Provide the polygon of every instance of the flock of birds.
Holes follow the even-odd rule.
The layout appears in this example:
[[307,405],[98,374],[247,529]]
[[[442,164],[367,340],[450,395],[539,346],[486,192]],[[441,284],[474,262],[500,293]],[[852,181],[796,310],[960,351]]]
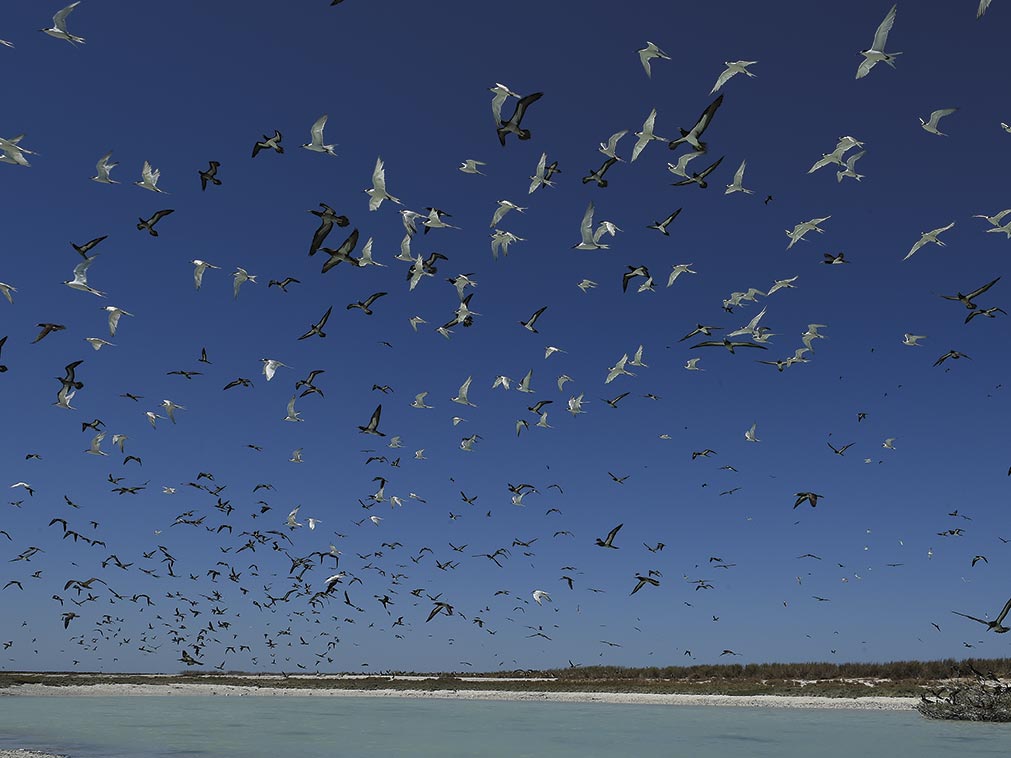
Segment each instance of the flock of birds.
[[[337,517],[328,512],[302,515],[302,506],[284,507],[265,499],[275,487],[263,480],[242,496],[208,469],[184,483],[161,485],[161,495],[203,499],[155,531],[153,543],[105,544],[102,507],[82,505],[65,493],[60,504],[56,481],[45,474],[6,484],[16,509],[45,498],[52,508],[48,528],[73,543],[75,572],[52,595],[53,619],[65,628],[74,664],[93,667],[111,664],[122,645],[165,661],[164,648],[189,668],[307,667],[290,649],[301,645],[312,651],[317,670],[339,662],[341,629],[364,624],[402,639],[439,620],[470,624],[490,636],[509,626],[531,639],[552,641],[555,627],[543,615],[529,624],[537,607],[550,608],[559,592],[545,585],[495,590],[483,604],[465,608],[439,590],[434,572],[453,572],[469,560],[505,569],[518,552],[534,562],[537,540],[575,539],[556,506],[544,513],[552,525],[543,534],[482,548],[451,541],[446,545],[409,545],[379,536],[401,508],[427,503],[410,486],[401,468],[402,436],[382,412],[396,396],[394,386],[374,384],[383,401],[362,411],[358,432],[374,446],[362,453],[364,466],[374,472],[374,491],[356,497],[362,516],[348,522],[369,532],[324,531]],[[345,306],[367,318],[383,307],[394,286],[410,292],[434,279],[450,258],[425,243],[458,226],[450,214],[433,206],[414,212],[388,190],[385,163],[377,158],[361,211],[389,213],[395,205],[404,229],[399,254],[387,263],[374,255],[372,237],[362,241],[349,216],[322,202],[309,212],[317,219],[306,253],[320,263],[321,277],[344,263],[343,270],[401,266],[404,282],[385,274],[389,285]],[[735,77],[754,78],[758,61],[727,61],[699,117],[668,138],[657,134],[656,109],[647,115],[626,158],[618,150],[629,130],[616,132],[598,146],[604,161],[580,180],[605,189],[609,169],[667,148],[675,187],[710,188],[724,156],[712,157],[704,135],[724,103],[722,91]],[[775,335],[764,322],[767,305],[734,330],[700,322],[679,339],[690,350],[724,349],[736,357],[746,352],[779,372],[810,362],[831,328],[811,322],[782,358],[766,359]],[[97,418],[80,424],[91,440],[84,453],[98,458],[123,457],[118,473],[108,473],[109,492],[121,498],[156,491],[127,473],[144,465],[133,439]],[[8,609],[45,577],[47,549],[0,528],[0,553],[7,568],[0,592]],[[490,89],[495,135],[502,146],[534,139],[541,91],[523,95],[498,82]],[[112,348],[123,318],[136,318],[128,309],[103,304],[109,336],[84,336],[96,355],[65,364],[53,404],[63,412],[83,404],[89,364]],[[454,297],[451,317],[430,323],[418,314],[407,320],[412,332],[430,328],[448,341],[479,322],[471,304],[478,283],[471,272],[448,277]],[[647,265],[628,265],[620,277],[622,293],[649,293],[697,274],[694,263],[678,263],[655,277]],[[809,174],[834,165],[838,183],[865,178],[856,171],[865,143],[845,135],[810,167]],[[622,230],[613,220],[598,221],[592,200],[572,236],[574,251],[603,251]],[[106,235],[72,246],[78,257],[65,287],[107,302],[108,295],[88,281]],[[888,49],[897,11],[894,5],[879,24],[855,74],[866,78],[880,62],[894,68],[901,53]],[[187,406],[167,398],[156,404],[131,391],[120,396],[131,411],[135,404],[151,427],[185,424]],[[972,289],[941,295],[965,307],[965,323],[1008,315],[988,299],[1000,276]],[[490,246],[496,260],[524,240],[501,225],[528,208],[503,198],[491,214]],[[204,564],[177,558],[161,533],[188,530],[210,535],[217,545]],[[625,542],[621,522],[585,546],[597,561],[617,549],[643,551],[644,561],[663,552],[664,542]],[[303,422],[298,404],[325,397],[324,369],[297,375],[282,422]],[[69,329],[64,323],[40,322],[37,334],[0,336],[0,374],[19,370],[7,341],[34,345]],[[601,387],[633,377],[648,364],[641,344],[585,383]],[[770,288],[731,292],[721,303],[727,315],[797,287],[797,276],[774,281]],[[549,428],[556,401],[533,398],[511,432],[518,436]],[[617,589],[629,595],[657,591],[667,580],[659,567],[651,567],[628,576]],[[556,187],[562,170],[544,151],[535,165],[527,196]],[[0,139],[0,162],[28,169],[36,156],[19,135]],[[564,492],[561,484],[507,483],[507,503],[521,508],[532,495]],[[76,1],[56,13],[45,34],[76,46],[86,42],[68,27]],[[301,149],[325,156],[337,155],[326,137],[327,115],[315,120]],[[251,144],[251,158],[260,161],[287,148],[283,132],[273,129]],[[226,191],[223,162],[213,160],[197,171],[201,192]],[[549,580],[563,592],[605,593],[602,587],[579,588],[581,569],[570,564]],[[786,231],[786,251],[823,229],[832,216],[804,220]],[[503,374],[488,378],[491,391],[534,393],[532,368],[519,381]],[[175,210],[167,207],[137,221],[136,230],[157,238]],[[671,56],[650,41],[637,53],[646,76]],[[954,223],[921,233],[903,261],[930,245],[945,246],[942,236]],[[160,196],[161,172],[145,160],[135,186]],[[335,306],[331,304],[296,340],[323,340]],[[93,182],[118,185],[111,150],[98,159]],[[192,286],[197,290],[222,267],[202,259],[192,259]],[[997,633],[1005,633],[1011,599],[993,620],[955,611]],[[924,131],[941,137],[940,122],[958,109],[943,107],[919,119]],[[982,217],[992,233],[1011,235],[1010,209]],[[460,504],[450,507],[451,523],[478,509],[478,496],[460,491]],[[277,358],[263,357],[263,381],[279,380],[292,369]],[[801,489],[783,506],[819,508],[825,495]],[[558,404],[575,419],[586,411],[588,388]],[[449,400],[461,408],[474,408],[471,373]],[[200,380],[212,358],[201,348],[198,369],[167,371],[186,381]],[[723,193],[750,195],[742,160]],[[231,274],[235,300],[258,276],[238,266]],[[681,211],[680,207],[647,227],[668,238]],[[482,433],[461,435],[459,451],[480,454]],[[485,177],[486,162],[469,158],[458,165],[462,174]],[[549,304],[520,321],[518,326],[535,335]],[[21,305],[16,284],[0,282],[0,293],[11,308]],[[253,388],[253,378],[239,375],[222,387],[227,393]],[[971,357],[953,348],[938,355],[934,366]],[[302,282],[291,276],[267,282],[283,294]],[[715,589],[715,581],[681,577],[696,592]],[[427,390],[400,404],[429,411]],[[713,555],[706,568],[729,571],[737,564]],[[907,332],[900,344],[913,349],[929,338]],[[761,444],[757,422],[741,432],[748,443]],[[257,632],[256,613],[272,616],[271,632]],[[558,391],[581,384],[563,372],[556,381]],[[825,265],[849,264],[843,253],[825,253]],[[705,371],[697,354],[683,364],[686,371]],[[827,442],[832,454],[843,457],[852,445]],[[571,284],[589,294],[599,282],[584,279]],[[617,410],[631,389],[603,401]],[[31,451],[25,457],[26,472],[44,457]],[[714,449],[693,450],[691,460],[711,458]],[[302,447],[291,452],[290,464],[302,464]],[[543,360],[566,351],[548,345]],[[896,438],[887,437],[880,448],[894,451]],[[616,486],[629,476],[606,472]],[[409,453],[415,460],[426,460],[424,448]],[[980,0],[977,15],[986,13],[990,0]],[[240,501],[256,497],[252,510]],[[605,649],[622,644],[601,639]],[[939,534],[958,536],[960,527]],[[453,427],[467,420],[453,415]],[[15,640],[0,640],[8,651]]]

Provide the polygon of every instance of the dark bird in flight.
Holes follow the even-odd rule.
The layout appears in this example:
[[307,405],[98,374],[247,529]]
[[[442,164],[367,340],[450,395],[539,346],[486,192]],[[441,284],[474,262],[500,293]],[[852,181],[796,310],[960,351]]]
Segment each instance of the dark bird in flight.
[[103,236],[93,239],[81,245],[71,243],[72,247],[86,260],[90,257],[87,254],[90,250],[106,239],[108,235],[103,235]]
[[283,292],[287,293],[287,287],[291,284],[301,284],[300,280],[291,277],[287,277],[282,280],[270,280],[268,284],[268,288],[276,286],[280,288]]
[[597,538],[595,543],[597,546],[614,549],[619,549],[612,544],[616,535],[623,525],[623,523],[613,528],[604,539]]
[[506,134],[513,133],[521,140],[529,140],[531,136],[530,130],[521,128],[521,123],[527,109],[530,105],[540,99],[544,95],[540,91],[519,99],[515,107],[514,113],[508,121],[502,123],[497,129],[497,134],[501,145],[505,147],[506,141]]
[[723,95],[721,94],[705,109],[691,130],[680,129],[682,136],[668,143],[669,149],[674,150],[680,143],[687,143],[697,151],[705,151],[707,148],[706,143],[700,141],[700,138],[710,123],[715,113],[719,108],[723,101]]
[[366,426],[358,426],[359,431],[362,433],[370,434],[378,436],[385,436],[383,432],[378,431],[378,427],[382,410],[382,406],[380,403],[375,410]]
[[298,338],[298,340],[303,340],[315,335],[317,335],[322,338],[326,338],[326,334],[323,329],[332,312],[332,306],[330,306],[317,323],[313,324],[308,331]]
[[948,352],[938,358],[933,365],[934,367],[938,366],[950,358],[956,360],[963,358],[971,359],[971,357],[963,353],[961,353],[955,350],[949,350]]
[[1003,625],[1004,620],[1011,609],[1011,598],[1005,604],[998,616],[993,621],[988,621],[966,614],[955,611],[951,613],[962,616],[986,625],[988,629],[992,630],[997,633],[1007,633],[1011,628]]
[[40,341],[53,332],[67,329],[64,325],[49,323],[40,323],[36,325],[42,330],[36,338],[31,342],[34,344]]
[[323,242],[329,234],[335,224],[340,227],[345,227],[349,225],[349,219],[343,215],[339,215],[329,206],[325,203],[318,204],[324,210],[309,210],[308,212],[316,216],[320,219],[320,225],[314,233],[309,252],[310,256],[314,255],[320,248]]
[[327,253],[330,257],[322,266],[321,273],[325,273],[341,263],[346,262],[354,266],[359,266],[358,261],[351,256],[357,244],[359,237],[359,232],[356,227],[340,246],[336,249],[320,247],[321,251]]
[[174,209],[164,209],[155,212],[149,219],[138,218],[137,230],[147,230],[150,235],[156,237],[160,235],[154,227],[161,219],[170,214],[174,213]]
[[209,163],[208,169],[198,172],[200,177],[202,191],[205,191],[208,183],[209,182],[219,187],[222,183],[216,176],[220,163],[212,160]]
[[812,508],[816,507],[819,499],[823,497],[822,495],[811,492],[799,492],[795,495],[797,499],[793,507],[795,509],[802,503],[806,501],[809,502]]
[[647,226],[648,229],[654,229],[660,231],[665,236],[669,236],[669,232],[667,230],[668,225],[681,213],[682,208],[678,208],[662,221],[656,221],[652,224]]
[[708,184],[704,179],[717,168],[723,160],[724,156],[722,156],[702,171],[697,173],[693,172],[691,176],[678,182],[672,184],[672,186],[684,186],[695,183],[702,189],[708,188]]
[[735,348],[742,347],[746,347],[764,349],[768,349],[766,345],[747,341],[734,341],[724,338],[723,340],[717,341],[704,341],[690,347],[690,349],[712,346],[713,347],[725,347],[731,354],[735,354]]
[[1001,277],[998,277],[967,294],[959,292],[954,295],[940,295],[945,299],[961,302],[967,309],[972,310],[976,309],[975,298],[986,292],[999,281]]
[[654,586],[659,586],[661,582],[651,577],[647,576],[635,575],[637,583],[633,590],[631,591],[630,595],[632,595],[639,591],[644,585],[648,583]]
[[371,309],[372,304],[379,298],[387,295],[389,293],[383,292],[376,292],[369,296],[366,300],[353,303],[347,305],[345,309],[350,310],[357,308],[363,311],[367,315],[371,316],[374,312]]
[[261,150],[272,149],[279,154],[283,154],[284,150],[283,146],[281,145],[282,135],[279,131],[275,130],[273,137],[267,137],[267,135],[263,135],[263,140],[255,143],[252,153],[253,159]]
[[608,183],[604,176],[608,169],[619,160],[615,157],[610,157],[603,163],[599,169],[590,171],[588,175],[582,178],[582,183],[596,182],[597,186],[601,188],[606,188]]

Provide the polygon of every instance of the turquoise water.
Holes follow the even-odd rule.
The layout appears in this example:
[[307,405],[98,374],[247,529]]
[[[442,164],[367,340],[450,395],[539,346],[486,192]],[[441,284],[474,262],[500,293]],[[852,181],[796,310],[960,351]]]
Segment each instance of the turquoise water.
[[75,758],[141,758],[174,756],[264,758],[372,758],[396,756],[455,758],[539,757],[562,758],[709,758],[842,758],[888,756],[899,758],[1011,756],[1011,726],[926,721],[915,712],[894,712],[512,702],[332,697],[144,697],[0,697],[0,747],[25,747],[71,755]]

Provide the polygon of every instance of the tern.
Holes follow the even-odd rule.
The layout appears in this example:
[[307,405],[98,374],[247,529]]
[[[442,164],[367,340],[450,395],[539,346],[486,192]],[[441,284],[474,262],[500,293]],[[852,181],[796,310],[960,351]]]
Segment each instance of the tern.
[[171,401],[171,400],[166,399],[162,401],[161,406],[166,410],[168,418],[175,424],[174,411],[177,410],[186,410],[186,408]]
[[103,306],[103,308],[108,314],[108,323],[110,336],[115,336],[119,323],[120,317],[124,315],[133,317],[133,314],[115,306]]
[[541,590],[537,589],[532,592],[532,596],[535,601],[538,605],[541,605],[543,600],[547,600],[549,602],[553,602],[548,592]]
[[837,182],[841,183],[843,179],[849,177],[859,181],[865,176],[855,171],[855,165],[858,160],[863,157],[866,151],[861,151],[850,156],[845,163],[845,169],[836,172]]
[[264,358],[260,360],[263,364],[262,371],[268,382],[272,380],[278,367],[288,367],[284,363],[275,359],[270,359]]
[[588,205],[581,222],[580,226],[581,242],[573,246],[573,249],[582,250],[588,250],[607,249],[609,245],[597,243],[603,233],[602,228],[598,227],[597,233],[593,231],[594,202],[591,200]]
[[494,87],[488,89],[494,96],[491,103],[492,112],[496,127],[502,126],[501,110],[503,105],[508,97],[520,98],[520,95],[510,90],[507,85],[500,83],[496,83]]
[[798,279],[800,275],[787,279],[775,281],[773,286],[767,291],[766,297],[770,296],[778,290],[786,288],[797,288],[792,283]]
[[9,303],[13,304],[12,292],[13,293],[17,292],[17,289],[12,285],[0,282],[0,293],[7,299]]
[[476,405],[469,401],[468,394],[469,389],[472,379],[471,375],[466,379],[459,389],[457,396],[451,399],[454,402],[471,407],[477,407]]
[[515,134],[519,140],[528,140],[532,137],[529,129],[523,129],[520,125],[529,106],[538,100],[544,95],[540,91],[519,99],[515,107],[513,114],[509,120],[501,123],[497,129],[497,134],[501,145],[504,147],[506,143],[506,135],[510,133]]
[[922,233],[920,239],[914,244],[910,250],[902,260],[906,260],[916,253],[920,248],[929,243],[933,243],[939,246],[945,246],[944,242],[938,239],[938,235],[952,228],[955,224],[954,221],[946,226]]
[[117,184],[120,182],[110,179],[110,171],[119,164],[115,162],[109,162],[113,151],[110,151],[101,157],[96,165],[96,176],[90,178],[95,182],[107,184]]
[[893,68],[895,67],[895,57],[902,54],[898,52],[892,53],[885,52],[888,35],[894,24],[897,6],[894,4],[876,30],[871,47],[860,52],[864,59],[859,66],[855,78],[859,79],[865,77],[878,62],[884,62]]
[[702,359],[698,358],[692,358],[685,362],[684,368],[688,370],[699,371],[705,371],[696,364]]
[[160,170],[152,168],[148,161],[144,161],[141,173],[141,180],[134,183],[135,185],[148,190],[165,194],[164,190],[158,188],[157,184],[160,178]]
[[294,406],[298,395],[293,395],[287,405],[287,411],[286,416],[283,420],[287,422],[301,422],[305,420],[301,416],[300,412],[296,411]]
[[373,187],[363,190],[369,197],[369,211],[377,211],[385,199],[397,204],[401,204],[401,200],[389,194],[386,189],[385,171],[384,164],[380,156],[376,162],[372,176]]
[[471,159],[467,159],[462,162],[458,169],[460,172],[471,174],[486,175],[478,169],[478,166],[483,166],[487,163]]
[[628,360],[628,355],[626,352],[622,357],[617,363],[617,364],[609,369],[607,376],[605,380],[605,384],[608,384],[620,375],[636,376],[632,372],[628,371],[625,367]]
[[256,283],[256,275],[251,275],[244,269],[238,266],[236,270],[233,274],[233,299],[237,299],[241,285],[246,282]]
[[599,152],[609,158],[614,158],[620,161],[623,160],[617,156],[615,152],[616,146],[618,142],[629,130],[622,130],[611,135],[606,143],[601,141],[599,148]]
[[920,346],[919,340],[925,339],[928,337],[925,335],[916,335],[909,333],[903,334],[903,344],[907,346]]
[[91,441],[90,446],[85,452],[93,455],[102,456],[106,456],[109,454],[101,450],[100,446],[106,435],[105,431],[97,433]]
[[819,225],[832,217],[828,217],[816,218],[796,224],[793,230],[785,230],[786,234],[791,240],[787,248],[788,251],[796,242],[802,240],[807,233],[811,231],[823,232]]
[[1011,598],[1005,604],[1001,611],[995,619],[991,621],[987,621],[970,615],[954,611],[951,613],[965,617],[983,624],[989,629],[997,633],[1007,633],[1011,628],[1002,624],[1011,609]]
[[642,65],[648,77],[651,77],[651,59],[658,58],[665,60],[671,60],[670,56],[668,55],[653,43],[648,40],[646,47],[637,51]]
[[498,205],[493,215],[489,227],[496,227],[502,219],[509,211],[514,210],[521,213],[527,210],[527,208],[518,206],[510,201],[505,199],[497,201]]
[[[546,152],[542,152],[535,170],[535,174],[530,177],[531,183],[527,194],[531,194],[542,186],[554,186],[550,179],[548,172],[547,156]],[[552,164],[557,168],[557,161]]]
[[335,144],[324,144],[323,139],[323,131],[329,115],[324,114],[311,126],[311,142],[302,145],[303,148],[314,152],[323,153],[336,157],[334,150]]
[[194,274],[193,272],[195,289],[198,290],[201,288],[203,276],[207,269],[219,269],[219,267],[205,261],[195,259],[190,262],[194,265]]
[[493,258],[497,260],[500,251],[504,256],[508,256],[508,249],[510,244],[520,241],[524,241],[526,239],[517,236],[513,233],[497,229],[491,235],[491,249],[493,254]]
[[930,114],[929,120],[924,120],[921,116],[920,120],[921,126],[925,131],[938,136],[948,136],[944,133],[939,131],[937,126],[940,119],[956,112],[959,108],[947,108],[935,110]]
[[53,27],[39,30],[55,38],[65,40],[71,43],[84,44],[86,40],[82,37],[71,34],[67,29],[67,18],[74,9],[80,4],[80,0],[77,0],[59,11],[53,16]]
[[75,266],[73,273],[74,277],[72,280],[64,282],[68,287],[95,295],[101,297],[105,297],[105,293],[99,291],[89,286],[87,282],[87,270],[97,256],[96,255],[86,259]]
[[726,68],[719,76],[714,86],[709,94],[713,94],[719,90],[729,79],[738,74],[744,74],[753,79],[756,75],[750,72],[747,67],[756,63],[756,61],[725,61]]
[[635,133],[638,139],[633,148],[631,159],[632,162],[636,161],[639,156],[650,141],[667,141],[666,139],[655,134],[653,130],[656,116],[656,110],[654,107],[644,122],[641,131]]
[[757,423],[753,423],[753,424],[744,434],[746,441],[751,442],[758,442],[762,441],[757,438]]
[[86,337],[85,339],[92,347],[96,351],[100,350],[103,346],[115,346],[114,344],[107,341],[101,338],[93,337]]
[[262,135],[262,141],[255,142],[251,157],[255,158],[260,151],[270,149],[279,154],[284,154],[284,147],[281,145],[282,135],[279,131],[275,130],[273,136]]
[[734,176],[732,183],[726,186],[725,194],[730,194],[736,192],[743,192],[747,194],[753,194],[753,190],[746,189],[742,184],[744,174],[746,166],[746,160],[741,163]]
[[429,393],[426,391],[417,394],[411,404],[411,407],[418,409],[430,409],[434,407],[425,403],[425,398]]

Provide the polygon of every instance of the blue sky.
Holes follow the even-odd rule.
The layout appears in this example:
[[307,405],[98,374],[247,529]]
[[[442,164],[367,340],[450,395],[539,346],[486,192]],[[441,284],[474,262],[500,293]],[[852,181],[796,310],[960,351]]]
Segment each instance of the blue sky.
[[[1003,8],[999,2],[978,22],[972,4],[901,4],[887,47],[901,57],[855,81],[856,69],[889,5],[861,0],[830,19],[809,3],[699,5],[686,28],[665,2],[645,2],[631,13],[610,3],[513,3],[506,12],[454,0],[426,13],[399,1],[243,5],[239,15],[217,4],[83,1],[68,19],[79,46],[38,33],[57,9],[16,1],[4,16],[5,111],[0,136],[23,134],[32,167],[0,165],[6,228],[0,280],[17,288],[12,305],[0,299],[2,460],[1,563],[1,606],[4,667],[176,671],[201,626],[224,620],[198,652],[206,668],[436,669],[542,667],[572,663],[663,664],[715,660],[728,648],[742,661],[899,659],[1005,655],[1001,639],[950,610],[992,617],[1006,601],[1008,460],[1003,439],[1006,317],[963,323],[967,310],[937,295],[968,291],[1006,273],[1009,241],[972,215],[1004,209],[1010,112],[1001,91]],[[696,167],[726,155],[706,190],[674,186],[665,164],[679,156],[657,141],[629,164],[634,133],[656,107],[656,133],[672,139],[702,113],[724,61],[751,60],[756,78],[731,78]],[[436,275],[407,290],[407,264],[394,260],[405,230],[392,202],[371,214],[365,194],[377,156],[385,161],[387,186],[409,209],[443,208],[457,227],[415,236],[412,252],[445,254]],[[295,586],[287,556],[266,546],[236,555],[250,529],[283,530],[292,557],[338,545],[355,613],[337,593],[314,613],[302,589],[323,590],[327,569],[316,565],[287,602],[265,611],[254,606]],[[322,255],[307,257],[320,201],[351,219],[325,243],[335,246],[355,227],[385,268],[340,266],[321,276]],[[498,145],[487,89],[496,82],[545,96],[526,112],[532,139]],[[768,350],[693,349],[679,339],[700,323],[738,329],[767,306]],[[844,134],[864,141],[860,183],[808,168]],[[622,230],[601,251],[572,251],[588,201]],[[80,258],[69,245],[107,234],[88,277],[105,299],[63,287]],[[498,226],[525,239],[496,262],[490,254],[488,224],[500,198],[522,205]],[[447,276],[473,277],[474,326],[439,335],[459,303]],[[596,144],[627,128],[605,190],[578,181],[603,161]],[[755,361],[791,357],[809,323],[826,325],[809,361],[781,372]],[[324,394],[298,400],[304,423],[282,422],[294,382],[316,368]],[[732,293],[796,276],[795,286],[726,313],[720,305]],[[145,609],[100,587],[85,605],[65,581],[95,576],[121,596],[147,591],[157,604]],[[65,364],[82,358],[74,412],[52,406]],[[337,158],[301,150],[313,122],[324,112]],[[541,151],[560,164],[554,187],[526,192]],[[621,293],[626,266],[648,265],[657,291]],[[184,484],[209,471],[235,509],[226,519],[211,494]],[[642,344],[647,365],[604,385],[608,368]],[[381,475],[405,506],[362,509]],[[166,398],[187,408],[152,430],[143,414]],[[832,217],[789,251],[783,229],[826,215]],[[162,196],[133,186],[145,159],[162,172]],[[533,395],[490,388],[497,374],[518,380],[533,368]],[[108,457],[86,456],[92,418],[104,420]],[[922,232],[954,222],[943,241],[902,260]],[[670,55],[645,75],[636,52],[650,39]],[[89,181],[98,158],[112,148],[114,187]],[[286,152],[249,156],[255,140],[278,129]],[[722,193],[742,159],[753,195]],[[109,548],[63,541],[54,516]],[[327,339],[296,340],[332,304]],[[932,136],[917,121],[943,107],[959,107]],[[136,230],[137,219],[168,207],[156,238]],[[321,524],[287,531],[284,517],[297,505]],[[111,494],[110,473],[148,488],[136,496]],[[221,184],[201,192],[197,172],[219,160]],[[357,433],[381,401],[383,439]],[[464,614],[425,620],[433,605],[418,587]],[[147,553],[161,544],[176,558],[174,579]],[[231,274],[239,265],[258,278],[233,299]],[[238,583],[206,576],[220,560],[244,574]],[[516,508],[506,485],[522,481],[538,487]],[[682,206],[667,238],[645,227]],[[653,569],[662,583],[629,596],[637,575]],[[123,465],[110,436],[127,433],[126,451],[144,462]],[[102,306],[130,311],[110,338]],[[385,290],[370,317],[345,305]],[[1004,280],[979,299],[983,307],[1006,304]],[[191,259],[217,264],[194,291]],[[469,375],[474,409],[449,401]],[[817,508],[792,507],[800,490],[824,495]],[[268,384],[260,370],[263,357],[287,363]],[[502,546],[511,551],[502,568],[479,556]],[[466,158],[485,161],[483,177],[457,171]],[[547,430],[526,406],[549,399]],[[68,328],[31,345],[40,322]],[[517,324],[545,305],[536,335]],[[565,413],[567,398],[584,393],[584,415]],[[621,522],[614,551],[593,544]],[[699,272],[663,286],[678,262]],[[822,266],[822,254],[842,252],[850,265]],[[931,366],[949,348],[972,358]],[[95,353],[83,339],[94,335],[115,343]],[[919,348],[902,345],[903,333],[928,335]],[[238,376],[253,380],[253,388],[220,389]],[[190,509],[202,526],[171,525]],[[29,561],[11,561],[32,545],[44,550]],[[113,552],[131,569],[99,566]],[[469,434],[481,435],[471,454],[458,448]],[[287,295],[267,282],[295,276]],[[548,590],[553,602],[535,605],[532,590]],[[431,411],[409,406],[425,390]],[[365,462],[371,451],[402,463]],[[825,443],[854,445],[840,458]],[[392,597],[389,617],[373,596]],[[201,370],[191,381],[165,372]],[[629,391],[616,410],[602,402]],[[30,482],[34,497],[8,485]],[[760,443],[743,438],[754,422]],[[228,522],[234,534],[206,532]]]

